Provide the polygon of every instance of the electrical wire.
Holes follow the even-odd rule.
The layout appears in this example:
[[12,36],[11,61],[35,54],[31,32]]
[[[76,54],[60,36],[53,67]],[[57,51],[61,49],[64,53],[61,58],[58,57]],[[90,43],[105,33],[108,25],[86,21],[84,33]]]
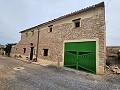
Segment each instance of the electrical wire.
[[107,4],[106,3],[106,8],[108,6],[111,1],[112,0],[109,0]]

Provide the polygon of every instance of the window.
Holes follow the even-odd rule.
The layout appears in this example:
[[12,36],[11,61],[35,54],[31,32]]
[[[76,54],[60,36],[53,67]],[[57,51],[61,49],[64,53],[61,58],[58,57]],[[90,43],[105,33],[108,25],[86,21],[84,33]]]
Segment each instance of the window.
[[33,31],[31,31],[33,37],[34,33],[34,29]]
[[48,49],[43,49],[43,56],[48,56]]
[[24,52],[23,50],[23,53],[26,53],[26,48],[23,48]]
[[73,20],[74,24],[74,26],[75,28],[80,27],[80,18],[78,19]]
[[75,28],[80,27],[80,22],[75,22]]
[[33,43],[30,43],[31,47],[33,47]]
[[26,33],[26,38],[28,35],[28,33]]
[[52,26],[54,25],[47,26],[49,27],[49,32],[52,32]]
[[52,27],[50,27],[50,32],[52,32]]

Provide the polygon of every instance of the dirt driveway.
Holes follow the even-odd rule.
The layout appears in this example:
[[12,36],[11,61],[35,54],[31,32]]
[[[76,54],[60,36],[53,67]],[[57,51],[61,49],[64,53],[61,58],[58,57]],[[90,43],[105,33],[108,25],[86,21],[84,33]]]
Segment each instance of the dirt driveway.
[[120,75],[115,75],[113,74],[101,76],[99,75],[95,75],[79,71],[68,69],[62,67],[48,66],[43,66],[30,63],[27,63],[23,61],[14,59],[12,58],[4,57],[0,56],[0,90],[120,90]]

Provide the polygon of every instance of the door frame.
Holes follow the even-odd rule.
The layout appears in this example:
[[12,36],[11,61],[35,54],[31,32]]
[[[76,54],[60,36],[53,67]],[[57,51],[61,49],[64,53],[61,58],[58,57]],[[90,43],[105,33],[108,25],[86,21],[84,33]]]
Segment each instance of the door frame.
[[100,73],[99,72],[99,39],[97,38],[95,39],[87,39],[73,40],[64,40],[63,45],[63,51],[62,55],[63,59],[61,63],[61,66],[65,67],[64,66],[64,50],[65,46],[64,48],[65,44],[65,43],[74,42],[82,42],[95,41],[96,43],[96,74]]

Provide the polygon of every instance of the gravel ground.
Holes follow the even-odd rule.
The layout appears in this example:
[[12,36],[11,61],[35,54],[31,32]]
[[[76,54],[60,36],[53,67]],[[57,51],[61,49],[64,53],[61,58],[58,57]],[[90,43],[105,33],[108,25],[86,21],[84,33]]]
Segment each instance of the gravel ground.
[[83,72],[78,71],[65,68],[61,67],[49,66],[42,66],[30,63],[27,63],[23,61],[14,59],[12,58],[4,57],[0,56],[0,90],[120,90],[120,75],[110,74],[104,75],[95,75]]

